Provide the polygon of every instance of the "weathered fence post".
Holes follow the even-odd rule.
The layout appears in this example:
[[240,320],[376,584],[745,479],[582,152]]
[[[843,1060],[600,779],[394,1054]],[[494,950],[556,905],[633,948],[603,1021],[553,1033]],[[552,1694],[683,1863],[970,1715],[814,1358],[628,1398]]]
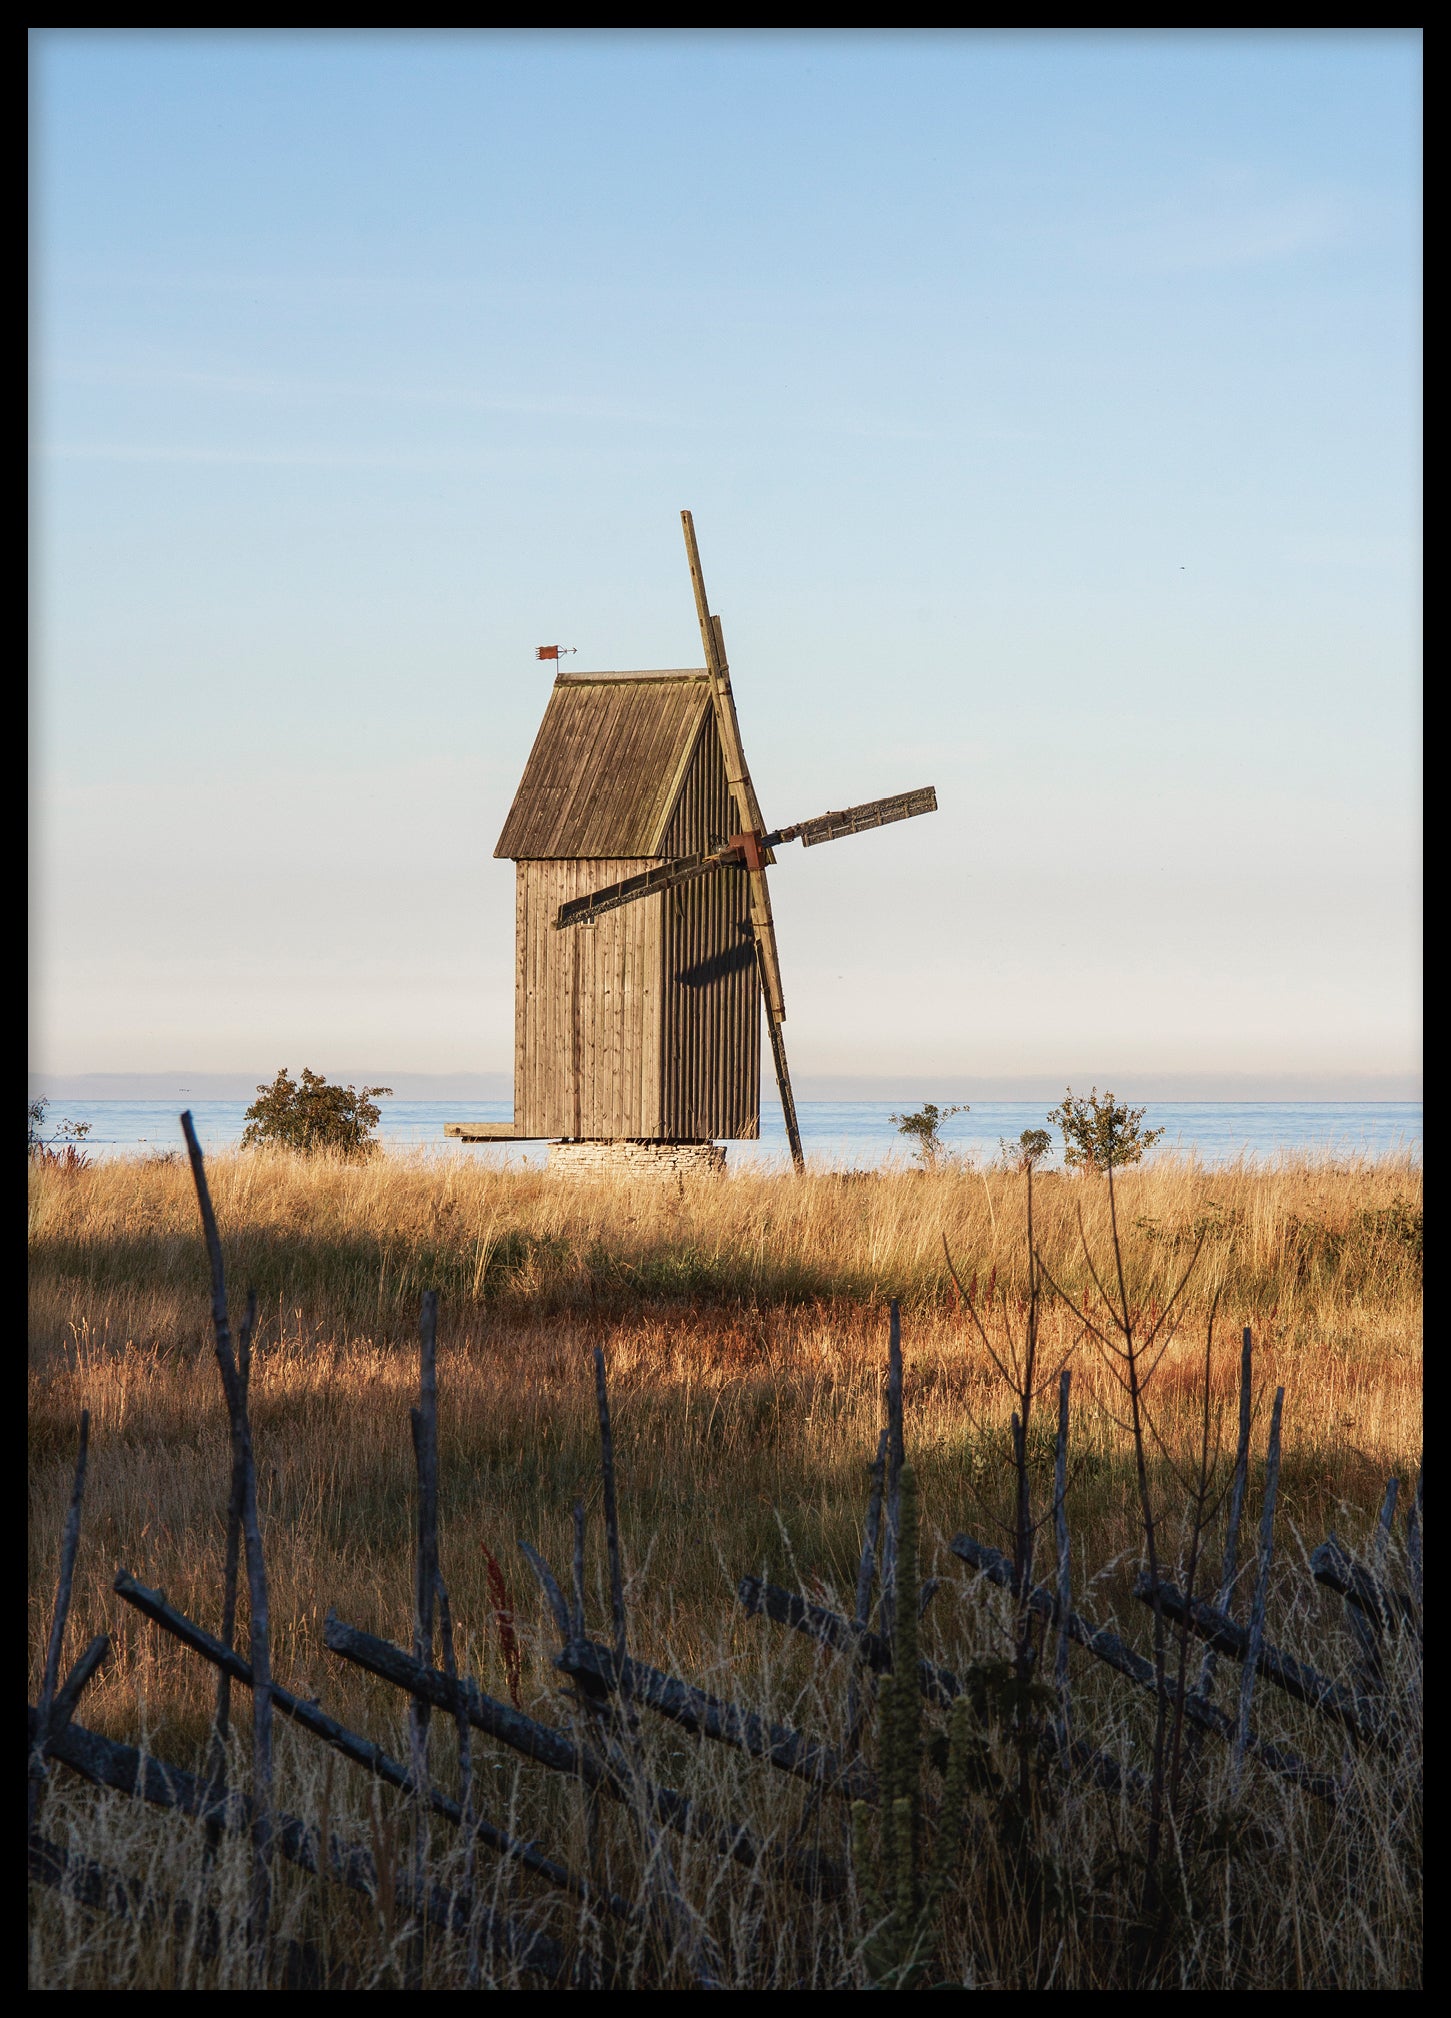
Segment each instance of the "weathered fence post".
[[[409,1411],[417,1481],[418,1521],[414,1588],[413,1657],[427,1667],[433,1664],[435,1605],[439,1579],[437,1535],[437,1394],[436,1361],[437,1293],[425,1288],[421,1299],[419,1404]],[[428,1703],[409,1698],[410,1760],[414,1796],[413,1889],[415,1899],[422,1896],[430,1844],[429,1815],[426,1792],[431,1782],[428,1754],[431,1713]],[[426,1929],[420,1921],[409,1946],[412,1987],[421,1987]]]
[[1055,1659],[1055,1680],[1058,1699],[1057,1736],[1060,1752],[1066,1752],[1070,1739],[1070,1685],[1068,1651],[1069,1637],[1067,1622],[1071,1612],[1071,1552],[1066,1510],[1067,1456],[1071,1377],[1071,1371],[1064,1366],[1059,1376],[1059,1412],[1055,1451],[1054,1494],[1054,1516],[1057,1559],[1057,1595],[1058,1612]]
[[1278,1387],[1274,1399],[1266,1462],[1264,1496],[1260,1530],[1257,1576],[1250,1619],[1248,1647],[1241,1673],[1237,1726],[1232,1756],[1231,1785],[1237,1794],[1250,1733],[1250,1713],[1260,1651],[1264,1636],[1265,1615],[1274,1542],[1273,1530],[1281,1452],[1281,1427],[1284,1387]]
[[[857,1578],[853,1624],[859,1634],[865,1632],[870,1618],[871,1594],[876,1568],[883,1504],[889,1431],[884,1425],[880,1432],[876,1457],[870,1468],[871,1484],[866,1522]],[[845,1753],[849,1758],[858,1745],[866,1701],[857,1653],[854,1649],[847,1687]],[[851,1825],[849,1816],[845,1825],[849,1842]]]
[[[189,1109],[181,1117],[209,1261],[214,1347],[231,1424],[234,1469],[242,1480],[242,1531],[248,1580],[250,1616],[250,1662],[253,1678],[253,1878],[251,1934],[260,1951],[260,1972],[265,1982],[267,1971],[266,1951],[271,1907],[272,1807],[272,1707],[269,1642],[270,1628],[267,1582],[258,1515],[256,1467],[248,1411],[248,1396],[232,1347],[221,1245],[199,1143]],[[250,1328],[243,1341],[250,1356]]]
[[43,1785],[46,1777],[45,1754],[59,1673],[59,1665],[71,1600],[74,1570],[78,1548],[88,1451],[90,1411],[83,1409],[81,1413],[76,1467],[63,1533],[56,1595],[38,1708],[39,1718],[37,1739],[30,1751],[28,1776],[27,1833],[34,1833]]
[[[1242,1332],[1237,1444],[1226,1520],[1225,1541],[1216,1608],[1227,1613],[1230,1609],[1237,1573],[1238,1536],[1246,1488],[1252,1413],[1252,1331],[1247,1325]],[[1205,1651],[1195,1692],[1207,1701],[1211,1697],[1216,1660],[1215,1649],[1208,1647]]]
[[623,1591],[621,1548],[616,1493],[613,1439],[603,1349],[596,1345],[593,1355],[594,1378],[601,1443],[601,1461],[615,1657],[623,1665],[626,1651],[626,1620]]
[[889,1351],[886,1399],[887,1421],[887,1465],[885,1503],[885,1522],[880,1575],[879,1631],[885,1639],[891,1640],[895,1622],[897,1562],[900,1524],[900,1479],[904,1461],[903,1370],[899,1303],[894,1299],[889,1305]]
[[1418,1610],[1423,1606],[1422,1513],[1422,1493],[1423,1469],[1417,1473],[1416,1488],[1408,1515],[1406,1546],[1411,1595]]

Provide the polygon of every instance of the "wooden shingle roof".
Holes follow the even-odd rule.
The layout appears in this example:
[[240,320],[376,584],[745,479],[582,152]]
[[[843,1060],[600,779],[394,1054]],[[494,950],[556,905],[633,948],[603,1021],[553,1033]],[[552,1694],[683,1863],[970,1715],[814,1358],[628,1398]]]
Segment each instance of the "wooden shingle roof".
[[704,720],[711,714],[711,692],[706,672],[689,670],[657,673],[559,674],[494,856],[518,860],[650,857],[656,855]]

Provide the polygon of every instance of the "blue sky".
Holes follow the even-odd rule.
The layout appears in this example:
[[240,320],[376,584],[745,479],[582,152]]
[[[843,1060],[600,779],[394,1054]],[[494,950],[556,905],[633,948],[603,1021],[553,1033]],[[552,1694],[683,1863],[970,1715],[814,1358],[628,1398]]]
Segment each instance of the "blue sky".
[[1419,1062],[1420,44],[1414,33],[41,33],[32,38],[33,1065],[49,1072],[504,1069],[512,1032],[512,871],[491,853],[548,691],[536,643],[576,644],[576,667],[699,662],[677,512],[693,508],[760,799],[772,822],[933,781],[938,815],[782,862],[773,879],[793,1063],[802,1075],[1241,1075],[1246,1083],[1400,1084]]

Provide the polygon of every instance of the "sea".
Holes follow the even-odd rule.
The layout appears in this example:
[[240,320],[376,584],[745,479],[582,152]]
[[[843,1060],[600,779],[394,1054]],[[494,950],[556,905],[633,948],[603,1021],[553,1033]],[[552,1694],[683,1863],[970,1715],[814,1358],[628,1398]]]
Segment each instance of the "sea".
[[[1308,1154],[1336,1161],[1404,1155],[1418,1160],[1422,1152],[1422,1103],[1410,1101],[1186,1102],[1149,1102],[1144,1125],[1165,1130],[1156,1153],[1173,1152],[1216,1166],[1246,1157],[1261,1162]],[[801,1101],[797,1107],[803,1145],[809,1164],[825,1169],[874,1169],[911,1160],[912,1150],[892,1116],[912,1104],[886,1101]],[[545,1143],[465,1144],[444,1136],[446,1122],[510,1121],[510,1102],[384,1100],[377,1136],[387,1151],[538,1166],[548,1154]],[[179,1118],[183,1102],[57,1099],[46,1116],[48,1132],[64,1121],[89,1125],[83,1148],[94,1159],[155,1155],[183,1147]],[[1025,1129],[1046,1127],[1047,1101],[977,1101],[942,1127],[945,1148],[968,1163],[987,1164]],[[788,1149],[780,1107],[763,1099],[760,1140],[727,1144],[729,1167],[786,1166]],[[245,1101],[198,1100],[190,1107],[203,1149],[221,1151],[237,1146],[244,1128]]]

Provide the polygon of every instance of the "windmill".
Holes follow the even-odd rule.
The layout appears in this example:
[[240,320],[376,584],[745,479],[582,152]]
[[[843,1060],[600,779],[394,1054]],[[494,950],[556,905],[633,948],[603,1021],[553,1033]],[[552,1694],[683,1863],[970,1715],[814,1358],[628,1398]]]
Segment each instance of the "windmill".
[[763,1006],[793,1165],[803,1168],[801,1140],[782,1032],[785,1008],[767,875],[779,848],[798,839],[805,848],[936,810],[931,786],[770,829],[762,816],[742,747],[720,619],[709,608],[691,514],[681,514],[705,660],[704,669],[615,674],[560,672],[495,855],[516,861],[516,1031],[514,1123],[449,1125],[446,1133],[469,1140],[557,1138],[560,1143],[706,1144],[759,1134],[759,1021]]

